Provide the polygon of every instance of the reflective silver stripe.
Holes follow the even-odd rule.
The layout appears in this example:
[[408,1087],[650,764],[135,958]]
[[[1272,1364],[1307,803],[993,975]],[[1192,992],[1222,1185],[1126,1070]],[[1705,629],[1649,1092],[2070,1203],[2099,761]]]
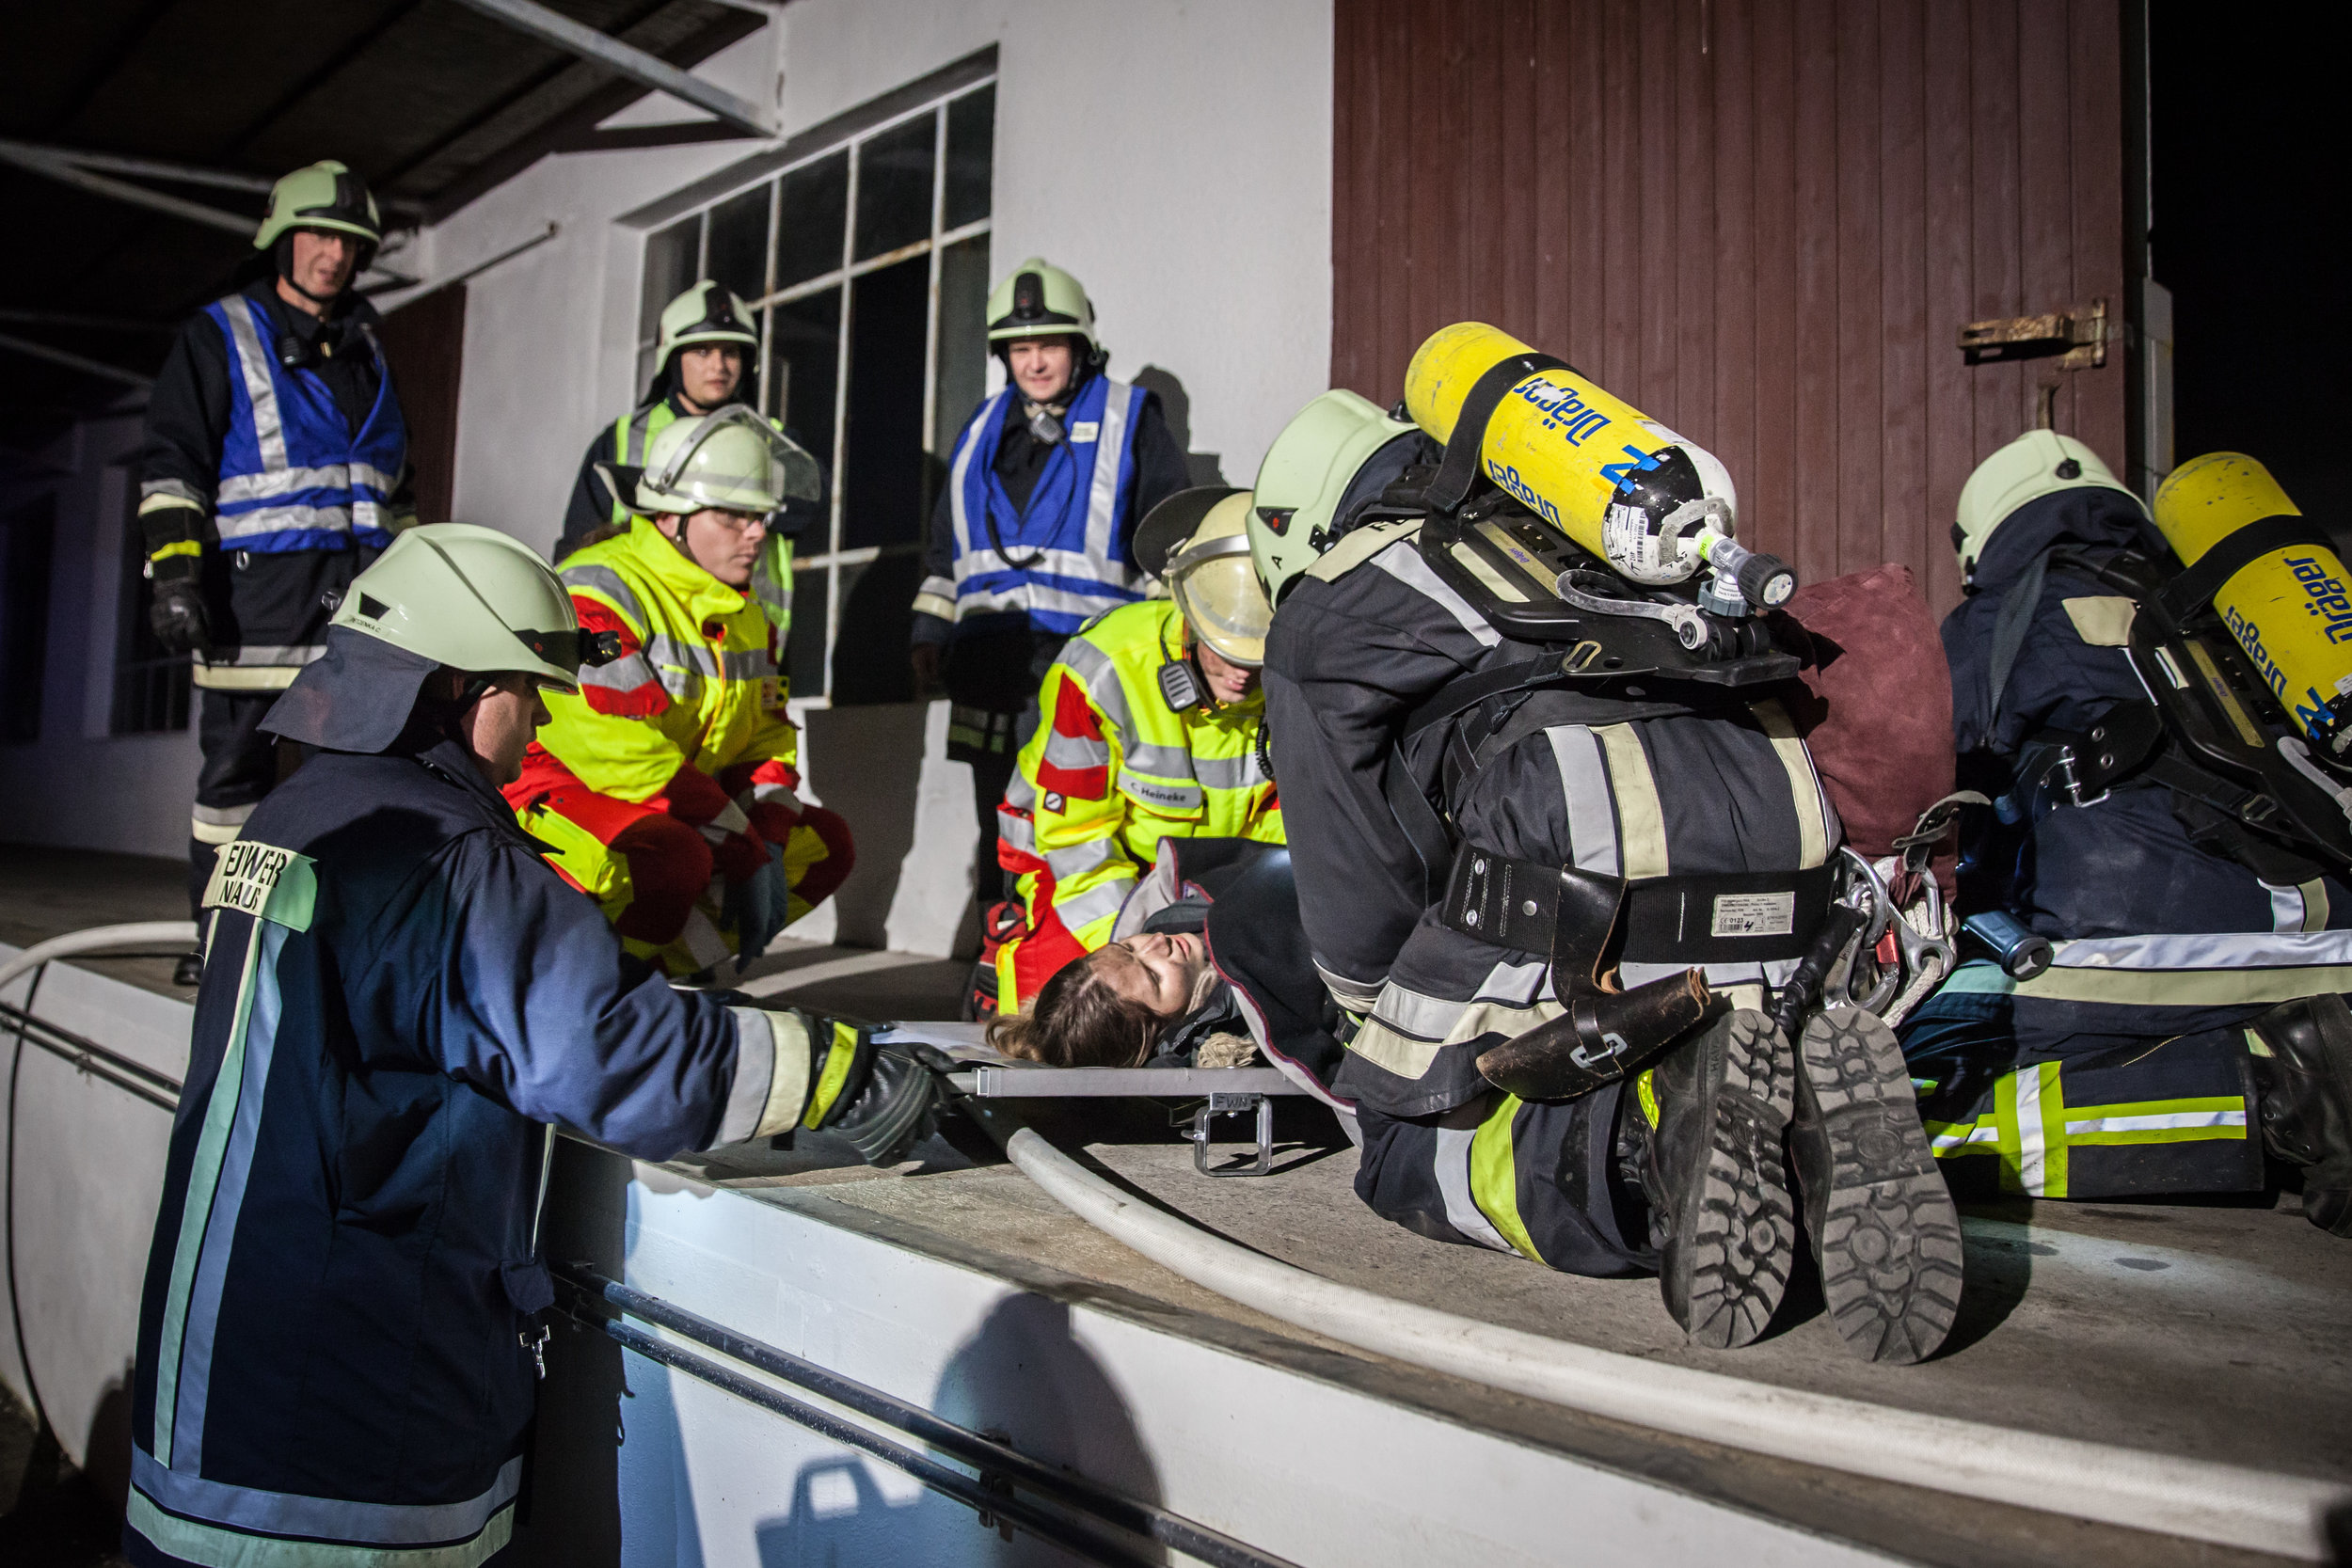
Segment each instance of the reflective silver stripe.
[[975,572],[971,563],[974,550],[973,522],[966,505],[967,477],[972,458],[991,420],[1001,419],[1010,388],[984,400],[960,439],[948,479],[955,557],[952,566],[954,580],[949,596]]
[[265,471],[285,470],[289,464],[281,416],[259,328],[253,318],[250,302],[239,293],[222,301],[251,408],[258,451]]
[[643,467],[652,416],[655,410],[663,405],[657,404],[653,407],[617,420],[615,444],[617,460],[625,466]]
[[581,667],[578,673],[579,682],[584,687],[593,687],[618,691],[633,690],[656,681],[657,676],[641,654],[633,653],[602,667]]
[[[157,479],[143,482],[139,489],[143,502],[160,498],[185,501],[201,509],[209,503],[203,492],[188,483],[173,479]],[[143,514],[151,509],[143,503],[140,510]]]
[[[1485,1246],[1506,1253],[1514,1250],[1496,1229],[1476,1202],[1470,1187],[1470,1162],[1477,1127],[1438,1126],[1434,1156],[1435,1177],[1445,1205],[1447,1221],[1464,1237]],[[1485,1104],[1483,1098],[1476,1106],[1483,1111]]]
[[154,1457],[135,1446],[133,1483],[156,1503],[171,1512],[233,1528],[323,1540],[385,1545],[432,1544],[461,1540],[477,1533],[517,1495],[522,1465],[520,1455],[505,1462],[489,1489],[476,1497],[447,1504],[399,1505],[347,1501],[239,1486],[165,1467]]
[[2107,1116],[2068,1120],[2065,1125],[2069,1136],[2095,1132],[2142,1132],[2199,1128],[2243,1127],[2248,1125],[2246,1111],[2239,1109],[2160,1114]]
[[1577,867],[1599,875],[1617,876],[1620,863],[1616,814],[1613,804],[1608,773],[1597,739],[1586,725],[1562,725],[1545,731],[1562,783],[1564,801]]
[[196,661],[200,667],[218,668],[242,667],[300,667],[324,656],[324,644],[295,645],[275,645],[245,644],[232,649],[215,649],[212,657],[197,656]]
[[771,655],[765,649],[718,651],[704,644],[688,642],[660,633],[647,638],[645,652],[654,661],[693,671],[702,675],[740,681],[771,676],[778,673]]
[[1095,563],[1093,569],[1082,574],[1088,578],[1128,584],[1134,580],[1134,573],[1112,562],[1110,553],[1115,537],[1119,475],[1124,446],[1124,433],[1136,388],[1127,384],[1107,380],[1105,400],[1098,431],[1087,523],[1087,552]]
[[741,1142],[753,1136],[765,1112],[774,1080],[775,1038],[767,1015],[756,1008],[730,1007],[737,1023],[733,1073],[722,1118],[710,1147],[715,1148]]
[[1077,593],[1029,581],[1009,589],[964,594],[958,600],[958,614],[1020,610],[1064,613],[1084,621],[1134,601],[1134,597],[1106,591],[1099,594]]
[[618,573],[602,564],[582,563],[565,566],[558,575],[568,589],[581,589],[599,594],[614,607],[642,633],[648,624],[646,614],[633,592]]
[[245,539],[281,532],[309,531],[349,532],[354,527],[383,528],[382,510],[371,505],[361,504],[349,507],[271,507],[240,514],[215,514],[216,529],[225,546]]
[[1136,772],[1173,781],[1193,782],[1195,775],[1195,757],[1184,748],[1138,743],[1128,748],[1124,761],[1125,767]]
[[1091,699],[1121,738],[1122,744],[1136,732],[1119,673],[1109,655],[1085,637],[1074,637],[1065,643],[1059,655],[1059,663],[1077,675]]
[[252,992],[242,1033],[245,1061],[233,1091],[236,1097],[189,1293],[177,1382],[170,1469],[188,1476],[201,1473],[211,1365],[224,1286],[259,1133],[282,1006],[278,967],[289,930],[279,924],[256,921],[254,938],[261,945],[251,980]]
[[951,578],[933,576],[925,578],[918,588],[918,596],[934,596],[953,602],[955,584]]
[[1239,756],[1230,757],[1206,757],[1189,753],[1194,775],[1202,785],[1210,789],[1235,790],[1247,789],[1267,781],[1260,768],[1254,749]]
[[1476,989],[1475,999],[1500,1001],[1521,1006],[1533,1005],[1549,984],[1549,963],[1544,959],[1524,963],[1498,962]]
[[1317,974],[1334,998],[1342,1006],[1360,1015],[1369,1013],[1376,1005],[1382,990],[1382,981],[1359,981],[1336,974],[1315,960],[1314,965]]
[[1393,1030],[1424,1041],[1442,1040],[1470,1006],[1470,1002],[1446,999],[1421,993],[1391,980],[1383,986],[1374,1011],[1375,1018]]
[[2309,933],[2213,933],[2176,935],[2150,935],[2070,941],[2056,945],[2053,968],[2170,971],[2352,965],[2352,931],[2324,931]]
[[1004,803],[1025,812],[1034,810],[1037,800],[1036,788],[1025,775],[1016,770],[1008,785]]
[[1067,900],[1057,895],[1053,909],[1065,927],[1073,933],[1100,920],[1115,917],[1134,886],[1136,879],[1130,875],[1101,883]]
[[1438,578],[1408,541],[1385,549],[1371,559],[1374,565],[1443,607],[1481,645],[1491,647],[1500,643],[1500,635],[1461,595]]
[[220,505],[288,495],[310,488],[343,489],[363,484],[388,496],[397,485],[397,475],[388,475],[365,464],[354,463],[313,468],[287,468],[225,478],[220,482],[217,501]]
[[1036,851],[1034,822],[1032,817],[1010,809],[1011,802],[999,805],[997,812],[997,830],[999,838],[1018,852],[1034,855]]
[[192,820],[199,823],[224,826],[241,826],[248,819],[256,808],[255,803],[223,807],[211,807],[199,803],[192,808]]
[[1089,840],[1044,852],[1042,859],[1057,881],[1066,882],[1121,858],[1109,837]]
[[1058,768],[1077,769],[1107,766],[1111,750],[1107,741],[1069,736],[1050,727],[1043,752],[1043,760]]
[[1187,813],[1199,810],[1205,803],[1205,793],[1199,784],[1188,780],[1178,783],[1167,783],[1122,769],[1117,777],[1116,786],[1120,793],[1149,808]]

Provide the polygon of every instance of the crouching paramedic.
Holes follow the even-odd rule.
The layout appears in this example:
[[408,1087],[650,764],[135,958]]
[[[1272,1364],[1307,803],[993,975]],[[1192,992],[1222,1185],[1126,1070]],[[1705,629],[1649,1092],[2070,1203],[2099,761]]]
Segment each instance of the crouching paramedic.
[[1263,762],[1260,673],[1270,610],[1251,566],[1246,530],[1249,493],[1221,487],[1183,491],[1155,507],[1137,531],[1133,548],[1139,566],[1167,582],[1171,597],[1126,605],[1093,620],[1063,644],[1040,694],[1042,721],[1025,748],[998,815],[999,862],[1015,879],[1025,921],[995,952],[997,1010],[1015,1014],[1060,967],[1107,943],[1120,910],[1167,837],[1284,841],[1280,803]]
[[651,442],[628,531],[568,556],[560,573],[584,626],[617,637],[621,657],[584,675],[579,695],[562,695],[506,796],[530,832],[553,847],[552,863],[600,904],[631,952],[682,976],[757,958],[776,933],[838,888],[854,862],[850,829],[837,814],[798,800],[797,732],[787,712],[788,684],[780,665],[787,631],[763,602],[771,552],[764,548],[767,519],[788,499],[816,494],[817,467],[803,451],[748,409],[733,407],[665,426]]
[[519,543],[486,529],[440,524],[409,531],[352,584],[310,663],[266,718],[268,729],[320,752],[259,806],[217,863],[203,902],[209,952],[147,1276],[137,1345],[125,1553],[143,1568],[262,1562],[437,1568],[498,1560],[511,1537],[550,1281],[532,1242],[545,1141],[558,1126],[647,1160],[818,1125],[844,1134],[870,1160],[895,1160],[928,1126],[936,1091],[927,1069],[852,1027],[807,1013],[729,1006],[631,969],[604,921],[554,873],[501,800],[549,692],[569,690],[582,656],[570,601],[551,572]]
[[[2036,430],[1989,456],[1963,485],[1953,534],[1968,595],[1944,623],[1963,780],[1996,800],[1970,826],[1962,898],[2008,917],[2006,929],[1977,918],[2010,960],[1968,962],[1905,1022],[1904,1040],[1937,1150],[1953,1177],[2037,1196],[2099,1198],[2261,1190],[2268,1159],[2300,1171],[2307,1216],[2337,1235],[2352,1235],[2352,909],[2338,806],[2285,763],[2290,747],[2317,774],[2307,741],[2265,697],[2210,601],[2217,591],[2246,621],[2254,646],[2290,642],[2321,593],[2344,594],[2342,566],[2258,463],[2229,453],[2184,464],[2158,492],[2155,519],[2081,441]],[[2187,594],[2169,558],[2207,547],[2230,569]],[[2327,688],[2352,670],[2352,658],[2314,629]],[[2274,776],[2239,768],[2228,744],[2242,729]],[[2269,534],[2267,549],[2240,548],[2249,523]],[[2275,599],[2258,582],[2266,570],[2281,580]]]
[[[1357,1192],[1375,1212],[1428,1237],[1515,1252],[1575,1275],[1659,1275],[1664,1305],[1695,1342],[1721,1348],[1753,1340],[1776,1308],[1792,1268],[1793,1215],[1782,1146],[1794,1109],[1809,1112],[1797,1158],[1831,1314],[1851,1345],[1874,1358],[1914,1359],[1940,1342],[1958,1303],[1958,1222],[1936,1177],[1893,1036],[1853,1008],[1806,1023],[1800,1051],[1760,1008],[1827,908],[1840,826],[1788,716],[1769,695],[1710,700],[1637,682],[1561,683],[1563,651],[1508,638],[1470,596],[1486,580],[1502,610],[1551,600],[1551,567],[1515,585],[1502,574],[1567,544],[1486,490],[1469,517],[1497,517],[1486,552],[1429,542],[1434,441],[1351,392],[1333,390],[1312,402],[1274,442],[1257,477],[1249,536],[1275,611],[1265,666],[1271,752],[1286,807],[1298,907],[1315,969],[1352,1021],[1333,1092],[1354,1103],[1362,1138]],[[1661,513],[1647,486],[1693,476],[1682,444],[1596,482],[1597,494],[1640,521]],[[1851,1131],[1855,1121],[1885,1132],[1833,1164],[1821,1125]],[[1572,392],[1563,366],[1535,401],[1540,413]],[[1720,895],[1773,918],[1724,922]],[[1585,581],[1624,599],[1588,554]],[[1713,920],[1677,924],[1677,895]],[[1623,635],[1592,614],[1584,637]]]

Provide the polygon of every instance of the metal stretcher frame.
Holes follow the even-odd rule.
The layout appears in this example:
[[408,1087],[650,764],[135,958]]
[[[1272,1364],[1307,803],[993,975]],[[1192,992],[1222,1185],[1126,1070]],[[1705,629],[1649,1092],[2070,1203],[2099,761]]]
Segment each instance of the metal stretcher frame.
[[[1135,1098],[1204,1100],[1170,1112],[1170,1124],[1184,1128],[1193,1147],[1196,1170],[1212,1178],[1259,1176],[1271,1172],[1273,1147],[1273,1097],[1306,1095],[1306,1091],[1275,1068],[1099,1068],[1003,1067],[985,1064],[946,1077],[950,1087],[977,1099]],[[1216,1117],[1255,1114],[1256,1155],[1248,1164],[1226,1170],[1209,1164],[1212,1127]]]

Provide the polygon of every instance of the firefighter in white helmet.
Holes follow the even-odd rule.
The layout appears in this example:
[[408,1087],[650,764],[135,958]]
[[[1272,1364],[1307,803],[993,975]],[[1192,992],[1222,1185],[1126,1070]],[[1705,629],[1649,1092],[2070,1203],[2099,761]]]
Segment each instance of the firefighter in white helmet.
[[813,499],[818,483],[814,460],[748,408],[736,405],[668,424],[650,440],[632,498],[637,512],[624,531],[566,557],[560,573],[583,626],[616,636],[621,657],[583,675],[580,693],[551,698],[552,714],[506,794],[531,833],[554,847],[553,863],[601,905],[631,953],[680,976],[752,961],[780,929],[836,889],[854,861],[850,831],[839,815],[799,800],[797,732],[787,713],[783,626],[768,611],[759,590],[771,519],[790,501]]
[[[1903,1042],[1944,1169],[1962,1190],[2092,1199],[2264,1190],[2277,1166],[2299,1172],[2306,1216],[2336,1235],[2352,1237],[2352,1013],[2342,991],[2352,958],[2352,888],[2343,867],[2235,815],[2245,790],[2204,770],[2196,752],[2174,747],[2127,648],[2145,610],[2140,564],[2170,562],[2147,510],[2085,442],[2036,429],[1990,454],[1963,484],[1951,534],[1968,595],[1943,625],[1962,783],[1995,802],[1964,817],[1962,898],[1989,942],[1904,1022]],[[2192,490],[2229,469],[2261,471],[2249,459],[2226,454],[2182,466],[2157,496]],[[2294,506],[2260,475],[2270,493],[2246,512],[2284,524]],[[2215,504],[2209,482],[2192,504]]]
[[1064,640],[1090,618],[1143,596],[1129,541],[1144,514],[1185,484],[1185,460],[1152,391],[1110,378],[1092,305],[1074,277],[1033,256],[997,285],[987,303],[988,342],[1005,367],[1007,382],[963,422],[931,517],[925,578],[914,601],[913,660],[919,691],[944,687],[952,705],[947,755],[971,765],[980,835],[976,870],[977,896],[984,912],[1004,894],[995,844],[996,812],[1035,724],[1039,686]]
[[[231,840],[279,775],[276,741],[259,726],[273,701],[321,651],[329,600],[414,517],[406,427],[377,335],[379,316],[350,286],[383,240],[382,217],[363,178],[344,165],[325,160],[278,180],[253,243],[271,269],[260,279],[204,307],[182,327],[149,402],[145,440],[139,454],[139,518],[152,592],[150,625],[165,651],[194,655],[201,755],[191,824],[189,897],[196,907],[220,846]],[[193,954],[179,965],[180,983],[197,984],[201,965]]]

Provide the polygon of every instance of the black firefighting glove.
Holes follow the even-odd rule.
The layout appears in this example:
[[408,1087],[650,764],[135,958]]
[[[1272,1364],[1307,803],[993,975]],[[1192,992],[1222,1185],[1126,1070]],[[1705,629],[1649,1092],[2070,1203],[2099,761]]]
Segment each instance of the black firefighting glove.
[[159,571],[156,577],[149,615],[151,626],[158,641],[170,653],[193,653],[209,657],[213,648],[202,594],[193,575],[167,578]]
[[943,1093],[925,1047],[874,1041],[875,1027],[799,1009],[787,1009],[786,1015],[805,1027],[810,1044],[810,1084],[800,1126],[842,1137],[871,1165],[888,1165],[904,1159],[910,1149],[933,1131]]

